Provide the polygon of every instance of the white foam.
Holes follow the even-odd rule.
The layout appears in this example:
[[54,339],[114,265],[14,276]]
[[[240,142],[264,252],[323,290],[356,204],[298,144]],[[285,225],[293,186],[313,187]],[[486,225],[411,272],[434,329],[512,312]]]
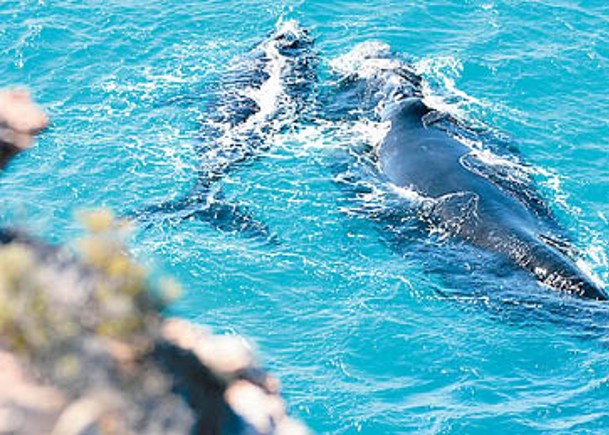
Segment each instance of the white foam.
[[478,144],[476,148],[475,148],[468,154],[488,166],[500,167],[509,169],[516,179],[526,179],[536,173],[535,169],[530,166],[526,166],[516,160],[500,156],[487,149],[482,148],[483,144]]
[[[595,264],[591,263],[583,258],[578,258],[575,262],[577,266],[584,274],[588,278],[597,286],[601,288],[607,288],[607,283],[603,281],[603,279],[595,273]],[[607,264],[602,265],[606,268]]]
[[400,66],[400,62],[389,57],[391,50],[388,44],[378,41],[368,41],[357,45],[349,52],[330,61],[330,68],[342,78],[355,75],[361,78],[371,78],[383,71],[394,70]]
[[597,235],[596,235],[585,251],[583,256],[576,260],[577,265],[596,285],[602,288],[609,288],[607,280],[609,276],[606,272],[602,278],[596,271],[602,270],[607,271],[609,268],[609,258],[605,249],[605,245]]
[[458,118],[464,119],[468,119],[468,108],[472,106],[487,107],[488,105],[482,101],[470,95],[458,88],[456,81],[459,78],[463,68],[462,62],[458,59],[450,56],[443,56],[445,57],[425,58],[418,61],[413,65],[416,73],[425,78],[432,78],[440,84],[442,94],[438,94],[437,90],[433,88],[429,80],[423,80],[422,91],[426,105],[431,108],[441,112],[450,114]]
[[280,54],[275,41],[271,40],[264,48],[265,54],[268,60],[264,71],[270,76],[259,88],[252,92],[252,97],[258,105],[260,109],[252,119],[252,122],[263,122],[277,111],[277,105],[281,95],[284,93],[283,83],[281,78],[286,62],[284,57]]
[[290,104],[282,79],[282,77],[288,67],[288,63],[285,57],[281,55],[278,46],[279,42],[278,37],[289,34],[298,39],[303,37],[303,31],[299,23],[294,20],[284,20],[280,18],[277,23],[275,32],[261,47],[265,54],[266,59],[268,59],[265,70],[269,77],[259,88],[251,88],[249,96],[257,103],[260,109],[251,119],[251,124],[256,124],[264,122],[276,114],[280,103],[284,106]]
[[275,35],[281,35],[290,34],[294,35],[298,39],[303,38],[303,30],[298,21],[294,20],[283,20],[281,17],[276,24],[276,28]]
[[390,187],[392,191],[402,198],[413,204],[423,204],[431,200],[431,198],[422,195],[411,188],[403,187],[398,186],[392,183],[391,182]]

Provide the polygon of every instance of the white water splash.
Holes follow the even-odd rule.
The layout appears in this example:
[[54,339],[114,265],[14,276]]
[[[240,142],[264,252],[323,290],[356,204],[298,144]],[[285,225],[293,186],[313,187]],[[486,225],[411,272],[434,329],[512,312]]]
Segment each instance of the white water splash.
[[424,102],[431,108],[441,112],[450,114],[461,119],[470,119],[469,115],[471,108],[476,106],[481,108],[488,107],[488,104],[470,95],[458,88],[457,81],[460,77],[463,70],[462,62],[458,59],[450,56],[443,56],[445,57],[425,58],[414,63],[414,71],[425,79],[422,85],[422,90],[424,97]]
[[379,41],[369,41],[357,45],[347,53],[336,58],[330,61],[330,68],[341,77],[356,76],[363,79],[369,79],[379,74],[378,72],[394,70],[400,67],[401,63],[399,60],[391,58],[391,50],[389,45]]
[[287,21],[283,22],[279,21],[277,24],[277,29],[274,35],[267,41],[263,44],[262,48],[268,61],[265,68],[268,78],[259,88],[250,88],[249,96],[257,103],[260,110],[252,117],[247,121],[253,124],[264,122],[277,112],[278,105],[285,93],[282,76],[286,68],[287,63],[285,57],[281,55],[278,49],[276,38],[280,35],[288,33],[299,35],[301,31],[298,24],[294,21]]
[[[239,59],[233,69],[233,73],[239,75],[243,69],[246,73],[257,72],[266,78],[260,83],[251,83],[241,88],[238,82],[233,86],[227,86],[221,98],[227,104],[221,104],[217,109],[224,115],[216,119],[205,120],[212,130],[220,133],[219,137],[213,139],[216,145],[205,152],[204,164],[212,168],[227,167],[247,155],[264,151],[272,147],[282,129],[293,124],[298,115],[295,103],[287,91],[285,79],[290,74],[293,63],[281,53],[282,38],[288,35],[296,39],[301,39],[306,36],[298,23],[292,20],[284,21],[280,19],[276,25],[276,30],[252,51],[254,58]],[[240,123],[234,125],[235,107],[231,106],[235,101],[254,104],[256,109]],[[259,146],[251,144],[256,140]]]

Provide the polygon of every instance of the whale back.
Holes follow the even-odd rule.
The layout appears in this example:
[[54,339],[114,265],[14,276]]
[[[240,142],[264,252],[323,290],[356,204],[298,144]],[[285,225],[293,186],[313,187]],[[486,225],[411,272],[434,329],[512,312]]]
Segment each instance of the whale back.
[[558,290],[593,299],[607,299],[607,293],[579,268],[570,256],[549,242],[553,233],[561,234],[565,232],[540,200],[534,187],[526,185],[509,174],[501,174],[476,157],[476,152],[455,134],[462,127],[454,117],[429,107],[424,100],[422,80],[411,67],[393,56],[387,46],[365,46],[354,50],[339,61],[335,69],[345,76],[340,84],[350,100],[358,103],[359,113],[370,119],[389,123],[389,129],[374,151],[381,177],[398,188],[415,192],[420,199],[414,206],[421,208],[419,215],[429,226],[431,232],[462,240],[484,250],[501,254],[515,266],[531,272],[540,282]]
[[148,207],[132,214],[136,217],[147,220],[154,216],[182,220],[193,217],[208,222],[222,231],[237,232],[251,236],[269,239],[270,235],[264,224],[258,221],[241,205],[232,203],[225,198],[219,183],[233,171],[252,162],[272,146],[275,135],[291,128],[303,117],[314,96],[317,70],[317,54],[313,48],[314,40],[306,29],[302,28],[296,21],[279,21],[274,29],[268,36],[235,62],[224,74],[215,97],[203,116],[201,133],[195,146],[199,159],[199,168],[195,185],[184,197]]
[[217,130],[222,134],[235,127],[247,125],[248,129],[252,130],[275,118],[295,116],[311,96],[317,72],[318,57],[313,48],[314,41],[309,32],[294,21],[281,21],[267,37],[242,56],[223,74],[217,96],[204,121],[204,130]]

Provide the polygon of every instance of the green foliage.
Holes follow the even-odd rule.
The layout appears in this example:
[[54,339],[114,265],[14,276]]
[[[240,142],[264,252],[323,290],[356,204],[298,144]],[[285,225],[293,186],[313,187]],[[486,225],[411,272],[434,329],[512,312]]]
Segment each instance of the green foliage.
[[33,244],[13,243],[0,247],[0,340],[9,349],[29,356],[59,349],[65,350],[75,346],[72,342],[88,335],[129,346],[136,355],[144,352],[152,345],[160,320],[159,312],[169,299],[179,294],[179,286],[167,278],[161,281],[160,291],[153,291],[147,270],[132,260],[126,251],[124,242],[130,231],[128,222],[117,220],[109,210],[99,210],[79,216],[88,232],[76,245],[77,255],[67,254],[58,248],[50,255]]

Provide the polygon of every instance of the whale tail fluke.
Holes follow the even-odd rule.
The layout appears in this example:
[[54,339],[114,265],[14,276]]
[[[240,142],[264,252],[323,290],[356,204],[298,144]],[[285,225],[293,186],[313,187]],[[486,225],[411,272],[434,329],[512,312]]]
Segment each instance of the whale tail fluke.
[[245,237],[259,240],[274,244],[279,243],[276,234],[272,233],[267,225],[255,217],[251,211],[244,205],[230,202],[224,199],[221,193],[198,192],[175,200],[170,200],[143,208],[126,214],[126,217],[131,218],[145,228],[161,222],[169,222],[176,224],[189,220],[196,220],[205,222],[224,233],[245,235]]

